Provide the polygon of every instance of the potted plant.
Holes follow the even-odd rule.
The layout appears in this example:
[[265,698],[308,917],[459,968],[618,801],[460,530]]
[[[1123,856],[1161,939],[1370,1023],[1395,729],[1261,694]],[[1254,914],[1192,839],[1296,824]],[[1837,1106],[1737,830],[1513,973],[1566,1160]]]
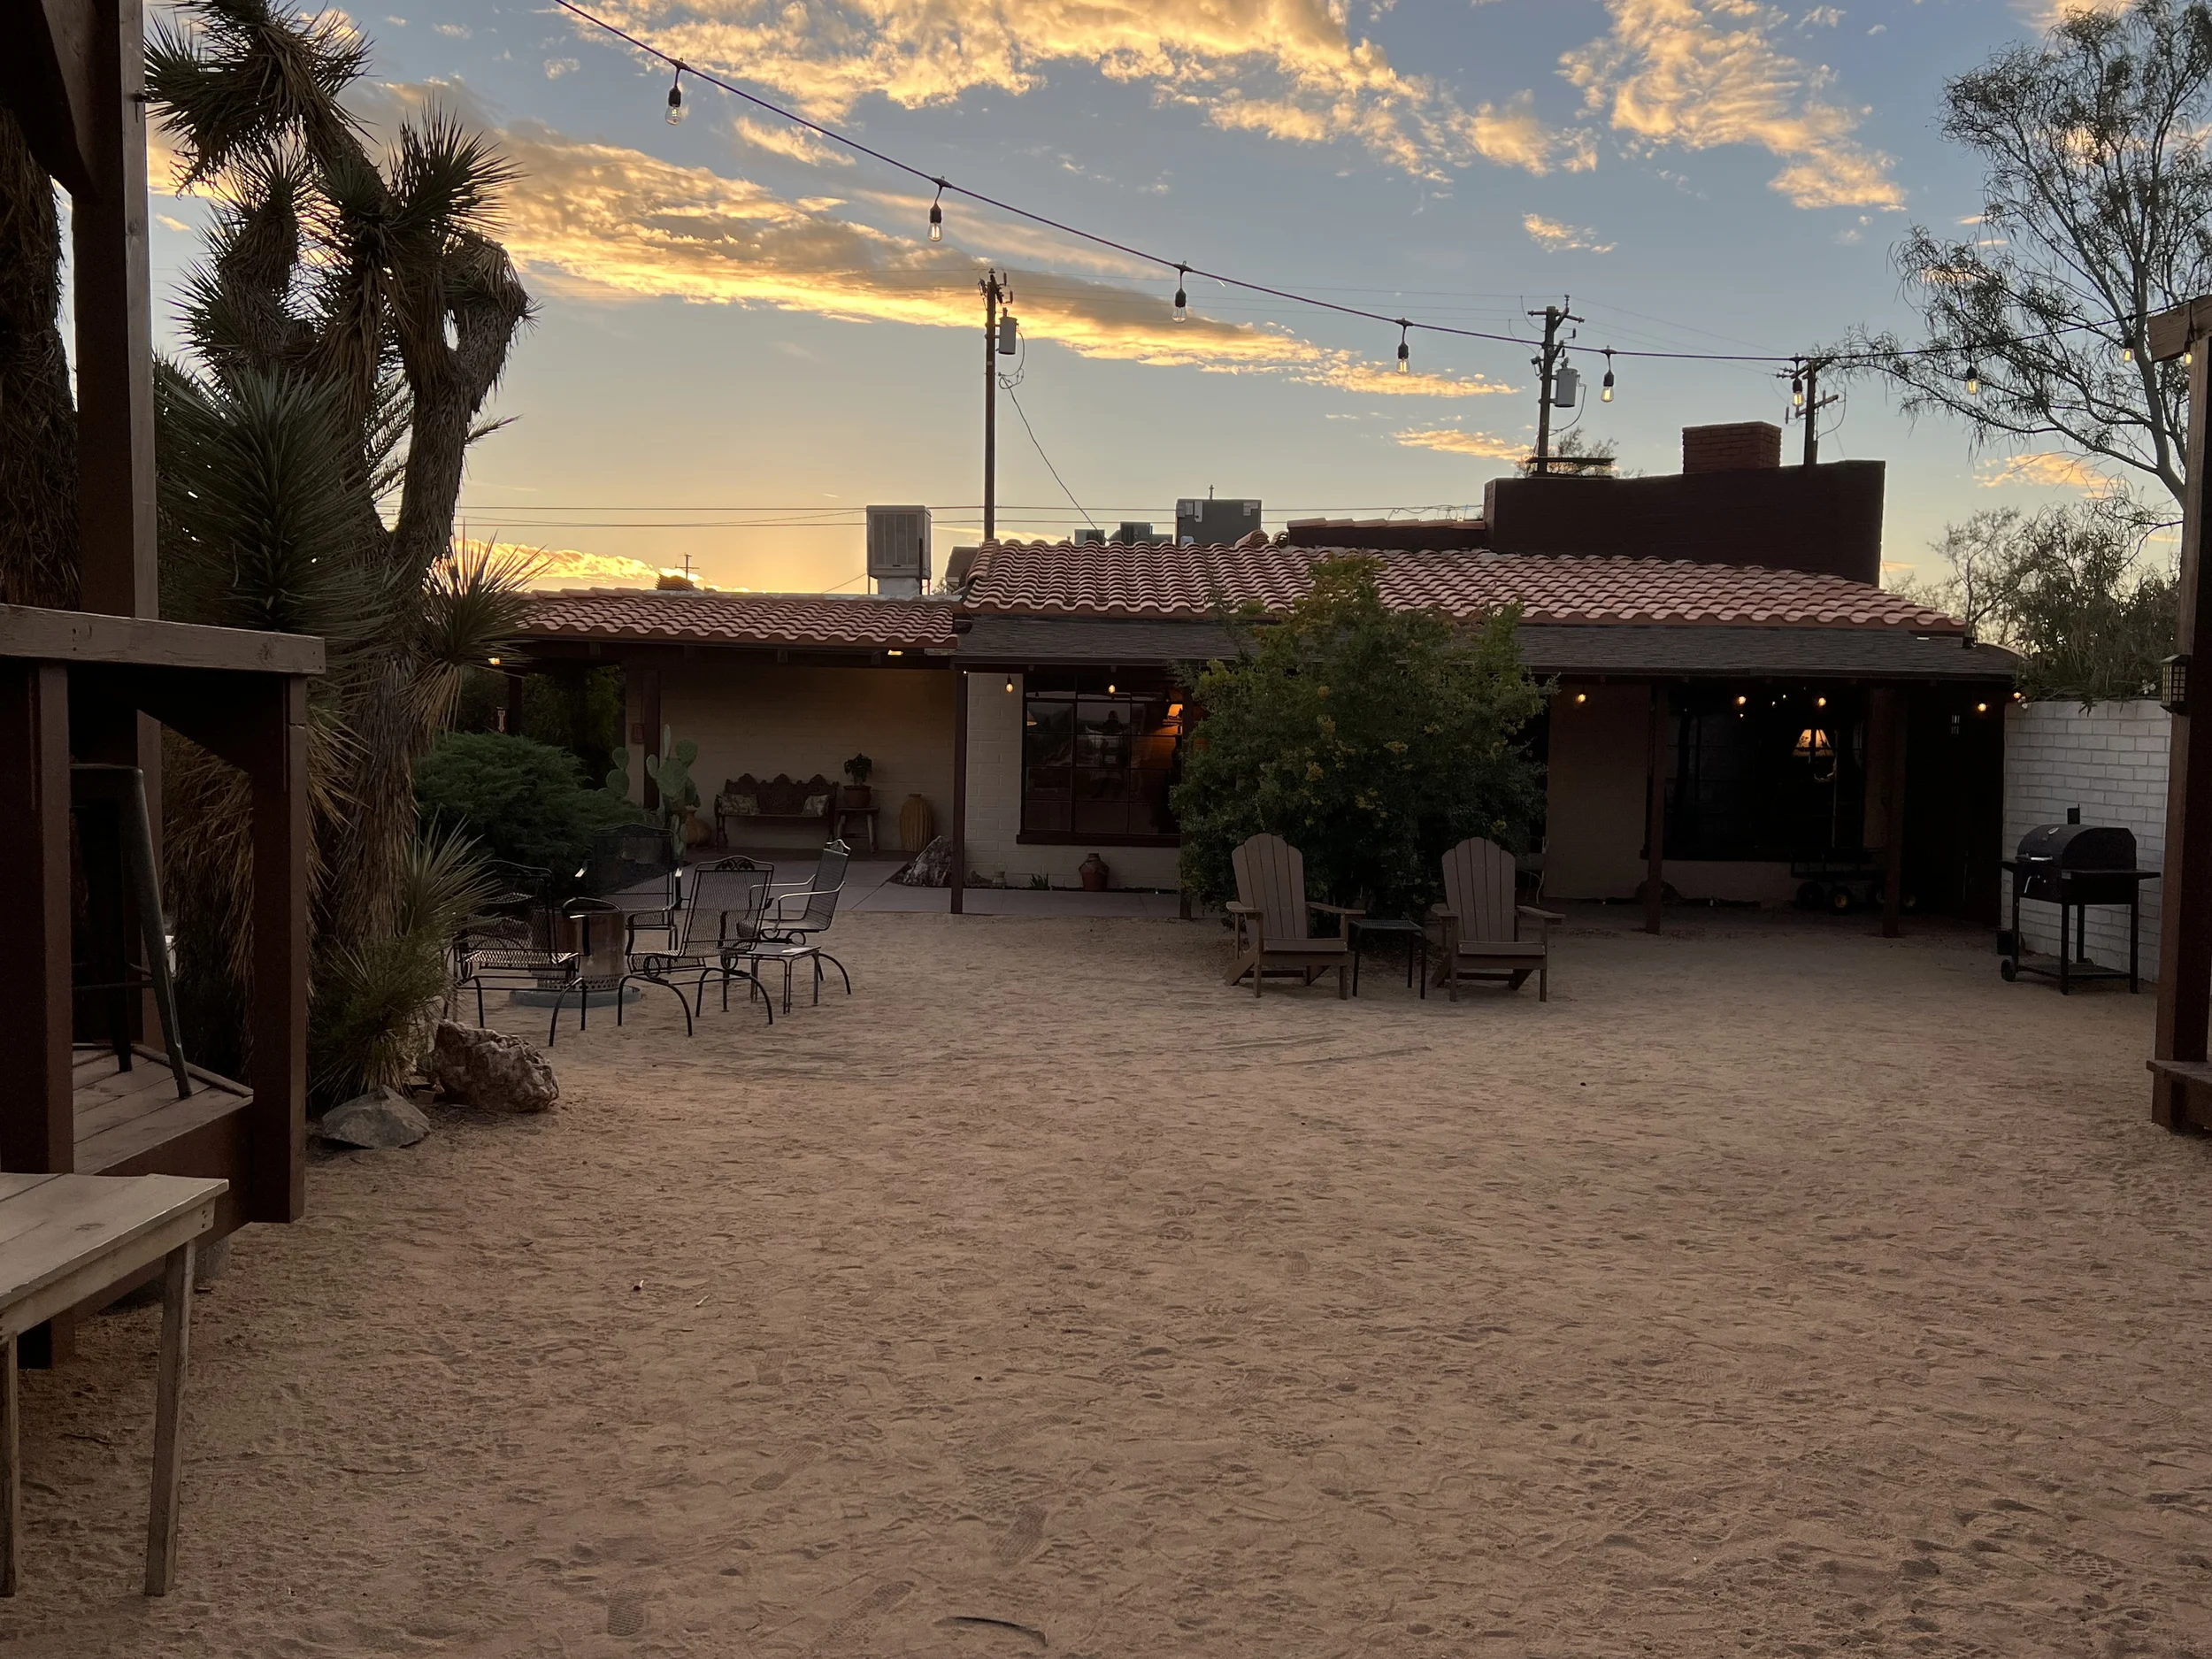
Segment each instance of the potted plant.
[[1087,892],[1102,892],[1107,890],[1110,875],[1110,866],[1093,850],[1079,868],[1079,874],[1083,889]]
[[845,791],[844,805],[854,808],[867,808],[872,803],[872,791],[869,782],[872,771],[872,760],[864,753],[857,753],[844,764],[843,771],[850,781]]

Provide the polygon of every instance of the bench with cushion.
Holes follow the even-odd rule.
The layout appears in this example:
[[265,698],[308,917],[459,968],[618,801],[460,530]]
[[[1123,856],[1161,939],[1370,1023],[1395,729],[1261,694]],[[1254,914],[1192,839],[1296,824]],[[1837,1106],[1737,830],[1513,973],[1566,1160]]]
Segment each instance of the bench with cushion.
[[797,781],[780,773],[774,780],[762,780],[747,773],[727,780],[714,800],[715,833],[718,842],[729,844],[729,825],[735,823],[744,831],[777,830],[804,830],[824,841],[830,839],[832,816],[839,800],[839,787],[819,774]]

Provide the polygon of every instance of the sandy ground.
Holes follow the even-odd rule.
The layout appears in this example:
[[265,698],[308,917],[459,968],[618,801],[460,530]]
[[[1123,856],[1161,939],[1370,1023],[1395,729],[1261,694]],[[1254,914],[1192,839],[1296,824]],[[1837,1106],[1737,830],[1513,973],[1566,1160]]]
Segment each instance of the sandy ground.
[[687,1042],[668,998],[554,1050],[570,1099],[548,1118],[496,1122],[450,1111],[413,1151],[319,1157],[305,1223],[249,1233],[197,1317],[180,1589],[163,1603],[135,1594],[150,1437],[150,1310],[93,1320],[73,1367],[26,1378],[27,1593],[0,1609],[0,1653],[47,1655],[1546,1655],[2212,1653],[2211,1141],[2170,1138],[2147,1121],[2150,999],[2001,985],[1984,936],[1718,917],[1654,940],[1584,917],[1557,946],[1554,997],[1415,1002],[1384,968],[1348,1006],[1321,989],[1253,998],[1217,985],[1218,932],[1166,921],[856,916],[837,927],[859,992],[777,1022],[714,1011]]

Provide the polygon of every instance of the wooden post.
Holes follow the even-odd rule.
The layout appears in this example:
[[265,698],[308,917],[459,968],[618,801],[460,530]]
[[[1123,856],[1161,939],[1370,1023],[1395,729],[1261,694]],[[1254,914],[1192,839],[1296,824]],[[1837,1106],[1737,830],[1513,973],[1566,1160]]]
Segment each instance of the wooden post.
[[157,614],[153,391],[148,229],[147,147],[141,0],[95,0],[81,8],[91,27],[87,46],[93,102],[91,190],[73,198],[72,225],[80,469],[79,517],[84,609],[150,618]]
[[1647,860],[1645,897],[1645,932],[1655,935],[1662,932],[1663,876],[1667,687],[1655,681],[1651,686],[1651,706],[1648,744]]
[[308,943],[307,681],[300,676],[273,682],[258,698],[256,764],[252,767],[253,946],[250,1179],[244,1205],[247,1219],[258,1222],[290,1221],[305,1210],[304,1132]]
[[189,1240],[169,1253],[164,1262],[163,1312],[158,1350],[154,1453],[143,1593],[150,1596],[165,1595],[172,1587],[175,1571],[180,1493],[182,1401],[188,1364],[189,1320],[196,1243]]
[[955,675],[955,716],[953,774],[953,810],[949,910],[952,914],[964,914],[966,867],[966,816],[970,672],[956,665],[952,669]]
[[20,1521],[19,1384],[16,1336],[0,1337],[0,1596],[13,1597],[19,1589]]
[[1900,937],[1903,879],[1903,844],[1905,833],[1909,693],[1900,687],[1878,690],[1875,695],[1887,700],[1888,712],[1886,752],[1882,757],[1885,810],[1885,868],[1882,934],[1887,938]]
[[[2193,684],[2184,710],[2172,716],[2154,1048],[2155,1059],[2201,1063],[2207,1059],[2208,1016],[2212,1016],[2212,718],[2195,720],[2193,704],[2200,699]],[[2184,518],[2178,565],[2177,654],[2193,659],[2199,640],[2212,641],[2212,585],[2204,580],[2203,565],[2208,528],[2204,498],[2208,418],[2208,373],[2212,372],[2212,298],[2200,298],[2149,320],[2150,355],[2161,362],[2191,350]],[[2178,1086],[2160,1076],[2154,1087],[2153,1120],[2177,1133],[2193,1126]]]
[[505,677],[504,733],[512,735],[520,735],[522,732],[526,680],[522,673],[509,672]]
[[8,1069],[8,1087],[0,1094],[0,1169],[19,1172],[68,1172],[73,1170],[74,1133],[72,1093],[72,948],[70,911],[68,675],[59,664],[12,659],[0,665],[0,941],[11,965],[7,992],[0,997],[0,1050]]

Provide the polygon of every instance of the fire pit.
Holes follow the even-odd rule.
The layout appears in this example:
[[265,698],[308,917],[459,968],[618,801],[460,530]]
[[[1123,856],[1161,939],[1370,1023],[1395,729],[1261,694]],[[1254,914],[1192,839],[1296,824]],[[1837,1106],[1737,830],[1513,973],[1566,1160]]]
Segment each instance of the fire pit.
[[[2125,979],[2131,994],[2139,989],[2139,886],[2161,872],[2137,867],[2136,842],[2131,832],[2123,827],[2085,826],[2078,807],[2069,810],[2067,823],[2036,826],[2020,840],[2015,857],[2001,864],[2013,878],[2009,956],[2000,964],[2002,978],[2010,982],[2024,972],[2055,979],[2062,995],[2079,980]],[[2091,964],[2085,951],[2086,909],[2092,905],[2129,908],[2129,960],[2126,971]],[[2019,909],[2024,899],[2055,904],[2059,910],[2059,948],[2055,962],[2023,960]]]

